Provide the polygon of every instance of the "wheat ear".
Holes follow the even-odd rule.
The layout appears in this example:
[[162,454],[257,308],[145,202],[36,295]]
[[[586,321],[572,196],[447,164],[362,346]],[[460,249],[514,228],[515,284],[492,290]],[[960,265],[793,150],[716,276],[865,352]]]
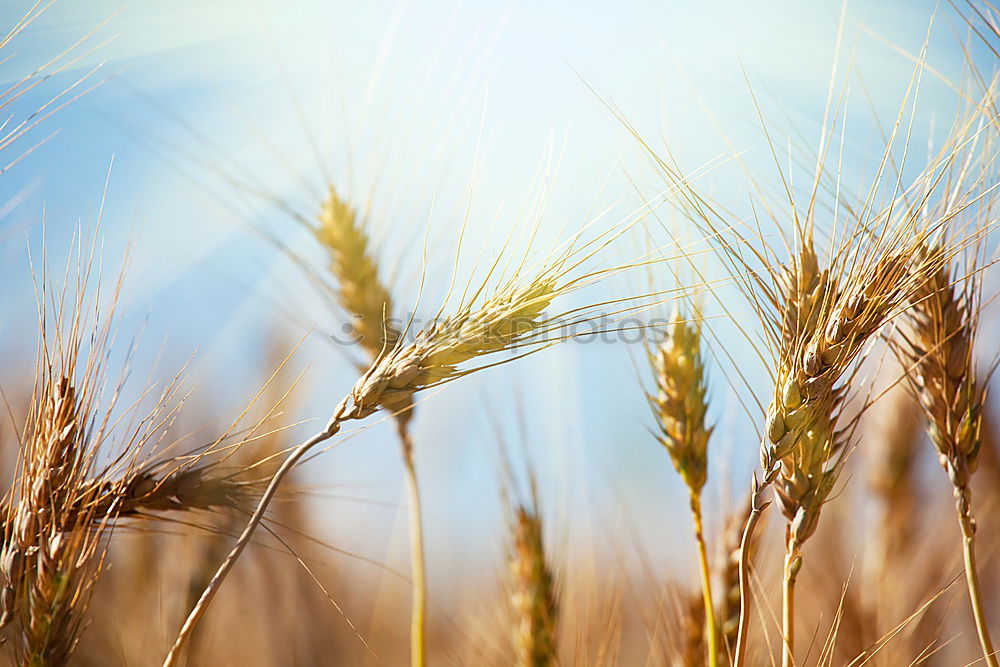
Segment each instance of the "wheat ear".
[[783,581],[783,667],[792,665],[794,646],[794,592],[804,542],[815,532],[822,507],[843,467],[845,449],[844,435],[836,429],[846,393],[842,380],[866,344],[914,293],[917,283],[937,266],[931,259],[913,262],[915,244],[898,235],[886,249],[876,247],[863,250],[864,258],[838,273],[820,268],[810,239],[805,240],[796,259],[783,277],[777,377],[774,396],[767,411],[765,435],[761,446],[762,482],[753,477],[751,515],[744,531],[741,561],[741,620],[737,644],[737,663],[744,657],[748,617],[748,549],[757,522],[765,506],[763,492],[776,483],[776,498],[786,521],[786,553]]
[[164,667],[176,666],[187,640],[226,577],[250,541],[281,481],[301,458],[316,445],[333,437],[345,421],[365,418],[381,408],[394,411],[401,405],[408,405],[416,392],[450,381],[479,368],[458,368],[477,358],[526,344],[549,323],[543,312],[555,296],[570,289],[559,285],[558,280],[568,256],[558,256],[555,261],[544,266],[533,278],[522,281],[512,278],[501,285],[479,305],[463,304],[456,313],[418,333],[413,343],[396,347],[379,358],[359,379],[352,390],[338,405],[324,429],[296,447],[283,462],[271,479],[246,527],[191,611],[164,661]]
[[[321,208],[316,236],[329,254],[329,268],[337,282],[337,295],[341,306],[351,316],[354,335],[373,363],[387,350],[394,348],[400,333],[393,316],[390,292],[381,280],[378,264],[370,249],[369,237],[354,208],[330,186],[328,197]],[[411,574],[413,588],[411,606],[411,666],[422,667],[426,662],[426,579],[419,488],[414,457],[414,445],[409,426],[413,414],[412,399],[400,399],[393,405],[404,465],[408,502]]]
[[[974,296],[977,273],[969,279],[966,292],[957,295],[950,268],[943,266],[924,282],[914,297],[914,305],[908,313],[911,324],[903,350],[910,362],[910,383],[923,409],[931,441],[952,484],[963,541],[963,553],[967,582],[975,624],[986,664],[994,667],[998,664],[987,624],[976,562],[975,547],[976,523],[973,515],[970,482],[982,443],[982,419],[984,392],[977,380],[972,350],[978,316]],[[940,246],[921,248],[922,256],[944,260],[944,252]]]
[[369,238],[354,208],[330,186],[328,198],[321,207],[318,226],[314,231],[317,239],[328,252],[330,271],[337,281],[337,296],[341,306],[351,318],[351,325],[356,339],[371,357],[375,358],[385,349],[392,349],[400,333],[392,318],[392,301],[389,291],[382,281],[377,261],[371,251]]
[[536,508],[522,506],[515,508],[512,524],[513,546],[510,561],[511,585],[510,602],[514,617],[513,633],[514,663],[517,667],[547,667],[556,664],[556,628],[558,616],[558,606],[555,579],[546,559],[542,530],[542,522]]
[[101,539],[100,532],[92,530],[86,517],[72,510],[77,501],[80,485],[91,463],[84,441],[88,426],[88,419],[71,379],[52,368],[46,368],[43,372],[18,477],[19,498],[10,508],[2,553],[2,565],[5,581],[2,598],[2,625],[7,625],[17,614],[20,619],[20,651],[23,664],[64,665],[69,661],[81,630],[82,620],[92,589],[93,569],[98,567]]
[[701,348],[701,320],[686,321],[677,310],[672,316],[668,334],[654,355],[653,362],[657,391],[650,399],[657,417],[661,434],[660,441],[666,449],[675,468],[688,488],[690,504],[698,553],[704,608],[704,633],[709,665],[715,667],[718,661],[717,632],[706,543],[704,538],[701,494],[707,478],[707,448],[712,429],[706,426],[707,392]]

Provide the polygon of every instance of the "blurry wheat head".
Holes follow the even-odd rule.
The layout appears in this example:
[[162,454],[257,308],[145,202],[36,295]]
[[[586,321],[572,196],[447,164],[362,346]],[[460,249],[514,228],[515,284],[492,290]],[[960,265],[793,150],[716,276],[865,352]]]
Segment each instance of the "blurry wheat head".
[[[861,440],[864,444],[861,462],[855,461],[859,474],[864,474],[874,503],[875,513],[866,530],[860,597],[867,623],[877,636],[887,623],[893,623],[913,610],[915,600],[924,600],[935,595],[937,582],[933,578],[919,575],[913,561],[928,561],[921,549],[931,547],[931,543],[919,539],[922,530],[928,530],[922,520],[926,516],[920,492],[920,468],[923,431],[919,406],[904,384],[896,384],[880,397],[867,413]],[[900,661],[917,654],[936,637],[918,633],[922,625],[926,627],[934,610],[929,609],[915,624],[880,652],[886,659]],[[900,377],[900,366],[891,364],[891,371],[881,373],[894,382]]]
[[513,614],[513,630],[514,664],[520,667],[543,667],[556,664],[556,628],[558,616],[558,603],[555,579],[547,560],[543,542],[542,521],[536,509],[522,505],[514,508],[512,523],[512,547],[510,561],[510,603]]

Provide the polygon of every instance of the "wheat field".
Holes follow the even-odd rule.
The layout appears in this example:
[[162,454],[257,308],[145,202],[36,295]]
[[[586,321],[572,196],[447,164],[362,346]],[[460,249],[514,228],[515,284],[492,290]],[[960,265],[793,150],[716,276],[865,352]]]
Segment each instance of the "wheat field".
[[1000,363],[997,303],[1000,11],[992,3],[632,3],[282,2],[75,3],[70,0],[13,0],[0,8],[0,352],[2,527],[0,550],[0,661],[13,665],[582,665],[749,666],[997,665],[1000,634],[1000,442],[994,372]]

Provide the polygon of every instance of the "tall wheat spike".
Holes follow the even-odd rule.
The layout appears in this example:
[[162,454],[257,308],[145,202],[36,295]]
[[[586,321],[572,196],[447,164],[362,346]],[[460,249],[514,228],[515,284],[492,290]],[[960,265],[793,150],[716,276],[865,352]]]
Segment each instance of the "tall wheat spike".
[[649,399],[657,417],[661,435],[660,441],[666,449],[675,468],[688,488],[690,505],[698,551],[704,609],[704,635],[709,664],[714,667],[718,662],[717,634],[707,549],[704,536],[701,496],[707,477],[707,448],[712,429],[706,425],[707,389],[701,347],[701,321],[696,315],[693,321],[686,321],[678,309],[672,316],[668,333],[652,358],[657,390]]
[[103,567],[109,516],[94,517],[99,495],[93,492],[100,487],[89,481],[97,452],[105,433],[106,416],[98,413],[97,398],[103,378],[110,320],[88,320],[84,292],[90,273],[90,262],[79,260],[73,276],[68,264],[65,282],[75,281],[77,292],[69,302],[65,290],[57,300],[51,297],[45,274],[38,297],[39,322],[34,391],[23,430],[13,482],[3,501],[3,541],[0,558],[4,581],[0,604],[0,627],[16,621],[17,650],[23,665],[62,665],[68,662],[77,644],[96,579]]
[[[811,244],[786,282],[783,339],[774,399],[768,409],[766,436],[760,453],[765,474],[764,485],[775,483],[775,497],[787,522],[782,615],[785,645],[783,664],[787,667],[792,664],[794,645],[794,587],[802,562],[801,547],[816,530],[821,510],[842,471],[846,449],[845,434],[838,431],[837,424],[843,408],[846,385],[838,384],[869,339],[912,297],[918,283],[940,267],[940,258],[915,256],[915,247],[900,234],[897,245],[853,265],[847,275],[817,271]],[[812,275],[814,288],[807,292],[798,288]],[[804,294],[808,305],[801,307]]]
[[518,667],[547,667],[556,664],[556,629],[558,617],[558,599],[554,575],[548,563],[543,540],[542,522],[536,508],[522,505],[515,508],[512,523],[513,542],[510,560],[510,603],[514,616],[513,636],[514,664]]
[[354,208],[330,186],[327,200],[323,203],[319,216],[319,225],[315,230],[316,238],[329,253],[329,268],[337,283],[337,294],[341,305],[351,319],[351,325],[358,342],[374,360],[385,350],[393,348],[399,335],[398,327],[394,322],[391,296],[380,275],[378,264],[370,249],[370,240]]
[[[400,332],[392,314],[392,300],[388,289],[382,282],[377,262],[370,250],[370,239],[355,210],[346,200],[342,199],[331,184],[329,195],[320,212],[319,226],[315,231],[318,240],[328,251],[330,258],[329,268],[337,282],[337,293],[341,306],[350,315],[355,336],[372,363],[395,348]],[[408,500],[411,549],[411,574],[413,582],[411,617],[411,665],[421,667],[426,663],[426,571],[424,555],[422,517],[419,489],[414,458],[414,445],[409,425],[413,412],[412,400],[408,397],[392,405],[403,455]]]
[[[986,664],[996,667],[997,661],[987,623],[976,561],[975,547],[976,523],[973,515],[970,482],[982,443],[982,416],[985,394],[977,379],[972,350],[978,318],[976,297],[977,273],[971,275],[963,292],[956,294],[952,271],[944,265],[921,285],[921,289],[914,295],[914,304],[909,313],[910,325],[902,348],[912,370],[908,375],[912,387],[923,409],[931,441],[953,487],[959,523],[963,538],[963,553],[968,587],[975,622]],[[922,247],[921,255],[940,260],[945,256],[941,246]]]

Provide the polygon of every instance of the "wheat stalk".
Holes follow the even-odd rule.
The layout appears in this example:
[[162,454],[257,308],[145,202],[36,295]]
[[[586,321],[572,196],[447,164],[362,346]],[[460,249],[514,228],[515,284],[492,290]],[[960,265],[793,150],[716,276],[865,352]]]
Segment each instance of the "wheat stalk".
[[[86,261],[78,256],[75,275],[71,276],[72,262],[66,265],[65,285],[74,282],[76,289],[71,301],[64,285],[56,301],[50,295],[43,242],[43,271],[37,298],[39,316],[34,388],[23,430],[13,482],[3,501],[4,524],[0,563],[4,580],[0,604],[0,628],[18,620],[22,665],[66,664],[76,647],[95,582],[102,569],[110,524],[107,518],[93,517],[92,488],[87,480],[106,432],[107,414],[98,414],[98,396],[103,383],[110,328],[118,291],[111,298],[110,315],[102,321],[99,309],[90,321],[85,292],[93,261],[93,247]],[[72,248],[81,251],[75,236]]]
[[[740,620],[741,595],[739,578],[740,574],[740,553],[743,530],[751,510],[750,503],[746,502],[742,511],[730,517],[725,532],[724,547],[724,559],[720,575],[722,592],[719,614],[719,628],[721,640],[719,648],[720,659],[725,664],[731,663],[735,649]],[[753,562],[754,554],[751,554],[749,560]],[[755,545],[750,546],[756,551]]]
[[688,488],[690,505],[697,547],[704,608],[704,632],[709,664],[714,667],[718,662],[717,632],[706,543],[704,538],[701,502],[701,494],[707,478],[707,448],[712,429],[706,425],[707,391],[701,348],[701,321],[697,317],[691,322],[685,320],[678,310],[671,317],[669,332],[652,358],[657,390],[649,399],[656,414],[661,434],[660,441],[666,449],[675,468]]

